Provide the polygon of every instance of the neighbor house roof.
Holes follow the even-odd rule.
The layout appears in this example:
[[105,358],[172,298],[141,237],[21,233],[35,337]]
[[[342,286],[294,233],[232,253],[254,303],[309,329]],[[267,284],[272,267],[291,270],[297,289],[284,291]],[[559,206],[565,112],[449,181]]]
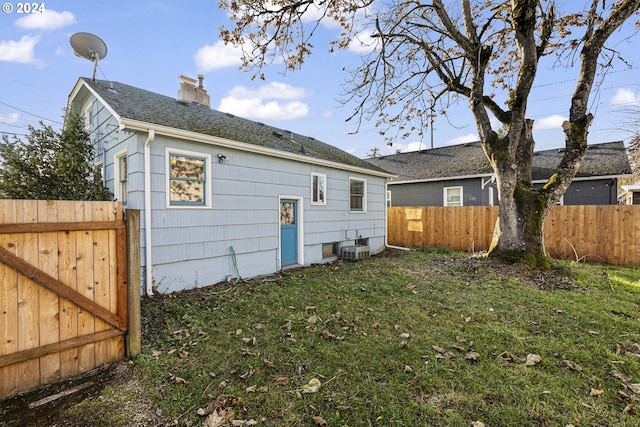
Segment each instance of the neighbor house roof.
[[[366,160],[372,164],[399,176],[396,182],[415,181],[431,181],[449,179],[466,178],[493,175],[493,171],[481,147],[480,142],[473,142],[464,144],[378,157]],[[589,145],[585,158],[576,178],[611,176],[623,176],[631,173],[631,169],[623,141]],[[564,149],[541,150],[534,153],[532,169],[532,177],[534,181],[547,180],[559,164],[564,154]]]
[[143,129],[147,125],[156,132],[160,129],[176,129],[190,134],[195,137],[200,134],[251,145],[278,152],[287,153],[292,157],[312,161],[316,159],[363,169],[374,172],[378,175],[392,176],[385,171],[374,165],[335,147],[311,137],[302,135],[219,111],[195,103],[179,101],[178,99],[117,82],[80,78],[70,97],[73,97],[86,87],[110,109],[124,127],[131,127],[134,122],[137,129]]

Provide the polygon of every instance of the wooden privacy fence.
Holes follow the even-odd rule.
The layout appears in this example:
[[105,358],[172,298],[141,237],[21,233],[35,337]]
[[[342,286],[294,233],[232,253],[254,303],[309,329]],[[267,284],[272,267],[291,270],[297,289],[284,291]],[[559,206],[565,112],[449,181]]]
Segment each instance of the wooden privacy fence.
[[[140,294],[139,279],[128,285],[127,274],[127,227],[139,233],[139,223],[132,225],[124,223],[122,205],[106,202],[0,200],[0,399],[29,389],[88,371],[105,363],[121,359],[125,356],[125,346],[132,355],[139,351],[138,336],[128,334],[130,323],[137,325],[140,319],[130,319],[128,299]],[[134,257],[139,274],[139,255]]]
[[[599,206],[555,206],[546,217],[544,231],[545,245],[550,255],[559,259],[578,259],[583,261],[633,265],[640,265],[640,205],[603,205]],[[465,251],[480,251],[487,250],[491,241],[495,224],[498,214],[498,207],[490,206],[456,207],[427,206],[429,207],[388,207],[388,243],[392,245],[414,247],[441,247]]]

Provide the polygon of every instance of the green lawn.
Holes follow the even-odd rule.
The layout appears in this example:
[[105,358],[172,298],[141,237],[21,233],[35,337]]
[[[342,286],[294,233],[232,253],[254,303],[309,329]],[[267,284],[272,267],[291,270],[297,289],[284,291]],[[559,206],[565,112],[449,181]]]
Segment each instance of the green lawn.
[[262,279],[226,284],[143,300],[143,354],[136,358],[133,369],[147,398],[165,423],[199,426],[238,425],[283,426],[640,426],[640,268],[562,262],[548,272],[532,272],[451,251],[386,251],[383,255],[357,262],[318,266]]

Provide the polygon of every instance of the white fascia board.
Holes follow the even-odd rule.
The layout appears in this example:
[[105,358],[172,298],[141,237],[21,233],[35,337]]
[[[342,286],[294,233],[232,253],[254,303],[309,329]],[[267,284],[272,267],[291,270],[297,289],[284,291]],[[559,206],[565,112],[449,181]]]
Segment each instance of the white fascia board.
[[85,79],[80,78],[74,87],[69,96],[68,105],[77,97],[80,90],[84,87],[101,103],[103,107],[107,109],[112,116],[118,120],[118,122],[121,122],[121,118],[104,99],[89,86],[84,80]]
[[495,175],[492,173],[486,173],[488,174],[466,175],[461,176],[441,177],[425,179],[406,180],[400,181],[392,181],[387,184],[391,185],[404,184],[415,183],[438,182],[448,181],[455,180],[474,179],[481,178],[487,178],[487,177],[491,178]]
[[[606,179],[611,179],[628,178],[634,176],[631,174],[621,174],[619,175],[605,175],[601,176],[579,177],[575,177],[571,182],[578,181],[586,181]],[[532,183],[535,184],[542,184],[547,183],[548,179],[542,180],[533,180]]]
[[396,177],[395,175],[350,165],[282,151],[214,136],[183,130],[161,125],[148,123],[120,117],[119,121],[121,130],[126,129],[137,131],[147,132],[151,129],[158,134],[196,142],[198,142],[240,150],[255,153],[307,163],[356,172],[363,174],[387,178],[387,179]]

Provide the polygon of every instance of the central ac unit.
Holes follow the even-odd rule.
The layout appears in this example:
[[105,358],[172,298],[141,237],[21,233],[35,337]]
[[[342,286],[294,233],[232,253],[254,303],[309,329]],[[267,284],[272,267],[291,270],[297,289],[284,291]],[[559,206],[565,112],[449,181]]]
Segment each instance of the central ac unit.
[[352,246],[344,246],[342,249],[342,258],[348,260],[354,261],[364,259],[370,257],[371,248],[369,246],[359,245],[354,245]]

